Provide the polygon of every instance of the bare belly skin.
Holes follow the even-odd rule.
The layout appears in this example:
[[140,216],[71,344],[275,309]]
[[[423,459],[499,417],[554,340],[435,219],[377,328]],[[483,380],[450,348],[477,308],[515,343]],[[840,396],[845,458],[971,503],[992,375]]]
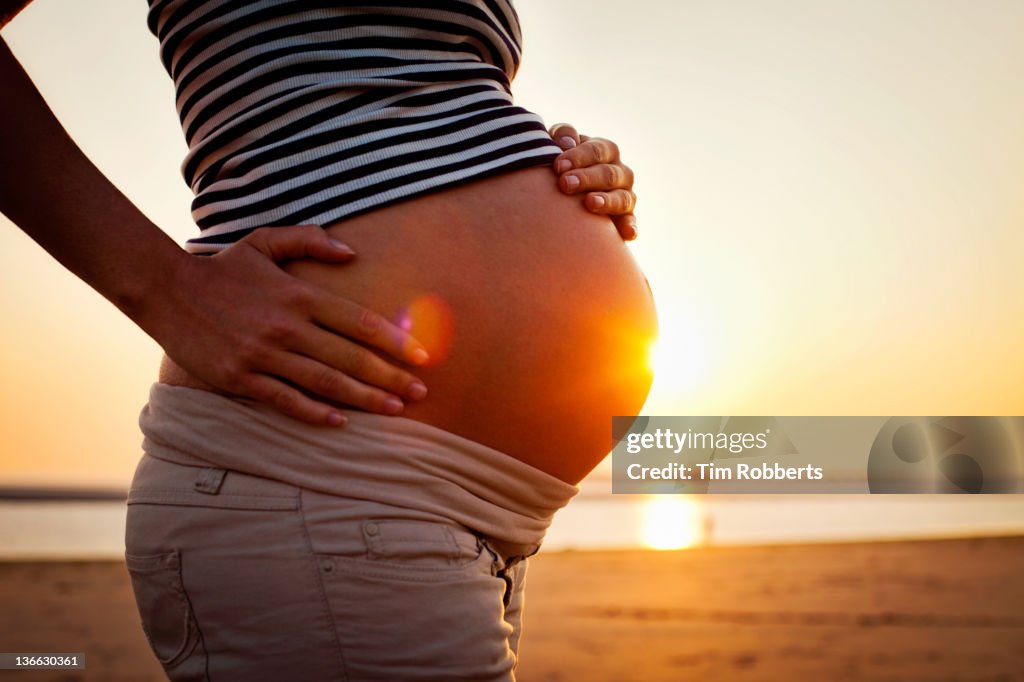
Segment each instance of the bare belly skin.
[[[652,378],[647,356],[657,326],[652,298],[644,277],[609,219],[585,212],[578,199],[560,194],[551,169],[538,166],[392,205],[326,228],[355,250],[358,258],[341,266],[301,260],[285,266],[293,274],[397,320],[408,315],[414,333],[431,351],[432,365],[411,370],[427,384],[429,394],[423,402],[407,404],[403,414],[495,448],[566,481],[579,482],[611,449],[611,416],[637,413],[646,398]],[[161,382],[205,387],[165,358]]]

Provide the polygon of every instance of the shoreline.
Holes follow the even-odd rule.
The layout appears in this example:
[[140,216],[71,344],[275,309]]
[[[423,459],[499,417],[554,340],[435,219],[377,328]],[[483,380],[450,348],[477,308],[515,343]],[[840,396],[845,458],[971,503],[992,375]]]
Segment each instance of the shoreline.
[[[542,553],[530,561],[525,626],[518,675],[520,682],[572,680],[756,680],[760,682],[795,679],[912,682],[985,679],[1024,682],[1024,616],[1017,611],[1024,600],[1024,535],[956,539],[697,548],[677,551],[623,550],[568,550]],[[0,631],[4,651],[85,651],[88,669],[83,673],[25,673],[25,679],[140,681],[164,679],[139,627],[126,569],[120,560],[92,561],[0,561],[0,599],[6,608]]]

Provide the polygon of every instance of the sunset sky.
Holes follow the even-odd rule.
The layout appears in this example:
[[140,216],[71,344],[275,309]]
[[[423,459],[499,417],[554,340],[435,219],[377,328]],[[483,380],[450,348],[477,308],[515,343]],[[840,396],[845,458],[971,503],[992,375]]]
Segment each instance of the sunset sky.
[[[663,330],[655,358],[658,377],[645,411],[650,414],[1024,414],[1024,40],[1024,4],[1014,0],[694,1],[519,0],[526,59],[514,86],[518,101],[548,121],[570,120],[584,132],[616,140],[638,177],[640,239],[631,247],[652,282]],[[136,420],[156,371],[160,349],[118,311],[61,267],[5,219],[0,219],[0,381],[0,483],[127,484],[141,450]],[[144,0],[37,0],[2,33],[60,118],[85,151],[136,204],[180,243],[197,232],[188,213],[190,194],[178,171],[185,149],[173,104],[173,87],[158,61],[157,41],[146,29]]]

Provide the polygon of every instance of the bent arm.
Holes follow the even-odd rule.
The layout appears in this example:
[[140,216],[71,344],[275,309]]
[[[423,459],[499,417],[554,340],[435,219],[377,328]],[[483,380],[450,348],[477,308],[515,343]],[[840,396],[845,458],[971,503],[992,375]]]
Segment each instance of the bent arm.
[[[0,210],[49,253],[144,328],[147,301],[152,301],[152,292],[171,281],[189,256],[132,204],[85,156],[54,116],[6,44],[0,38],[0,83],[5,101],[0,120],[0,167],[4,168],[0,191]],[[145,254],[146,267],[140,267],[140,254]]]
[[[402,412],[402,398],[420,400],[427,390],[414,376],[373,353],[371,347],[411,364],[423,364],[428,357],[425,349],[407,332],[375,313],[288,275],[277,263],[290,259],[309,258],[335,263],[347,262],[355,254],[316,226],[259,229],[214,257],[191,257],[136,208],[86,157],[58,122],[4,41],[0,40],[0,85],[6,101],[0,112],[0,210],[72,272],[113,303],[162,346],[169,356],[200,381],[221,391],[253,398],[310,423],[340,425],[345,419],[330,402],[386,414]],[[335,332],[324,340],[324,330]]]

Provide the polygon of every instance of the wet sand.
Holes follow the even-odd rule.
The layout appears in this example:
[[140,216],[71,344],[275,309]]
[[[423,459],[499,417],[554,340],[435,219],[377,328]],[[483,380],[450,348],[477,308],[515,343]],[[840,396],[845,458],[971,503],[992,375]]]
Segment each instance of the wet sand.
[[[519,670],[520,682],[629,680],[780,681],[950,682],[955,681],[1024,682],[1024,536],[959,540],[699,549],[676,552],[563,552],[537,556],[530,565],[526,626]],[[86,652],[87,672],[0,672],[0,680],[91,680],[140,682],[163,679],[139,629],[125,567],[119,562],[0,562],[0,652]]]

